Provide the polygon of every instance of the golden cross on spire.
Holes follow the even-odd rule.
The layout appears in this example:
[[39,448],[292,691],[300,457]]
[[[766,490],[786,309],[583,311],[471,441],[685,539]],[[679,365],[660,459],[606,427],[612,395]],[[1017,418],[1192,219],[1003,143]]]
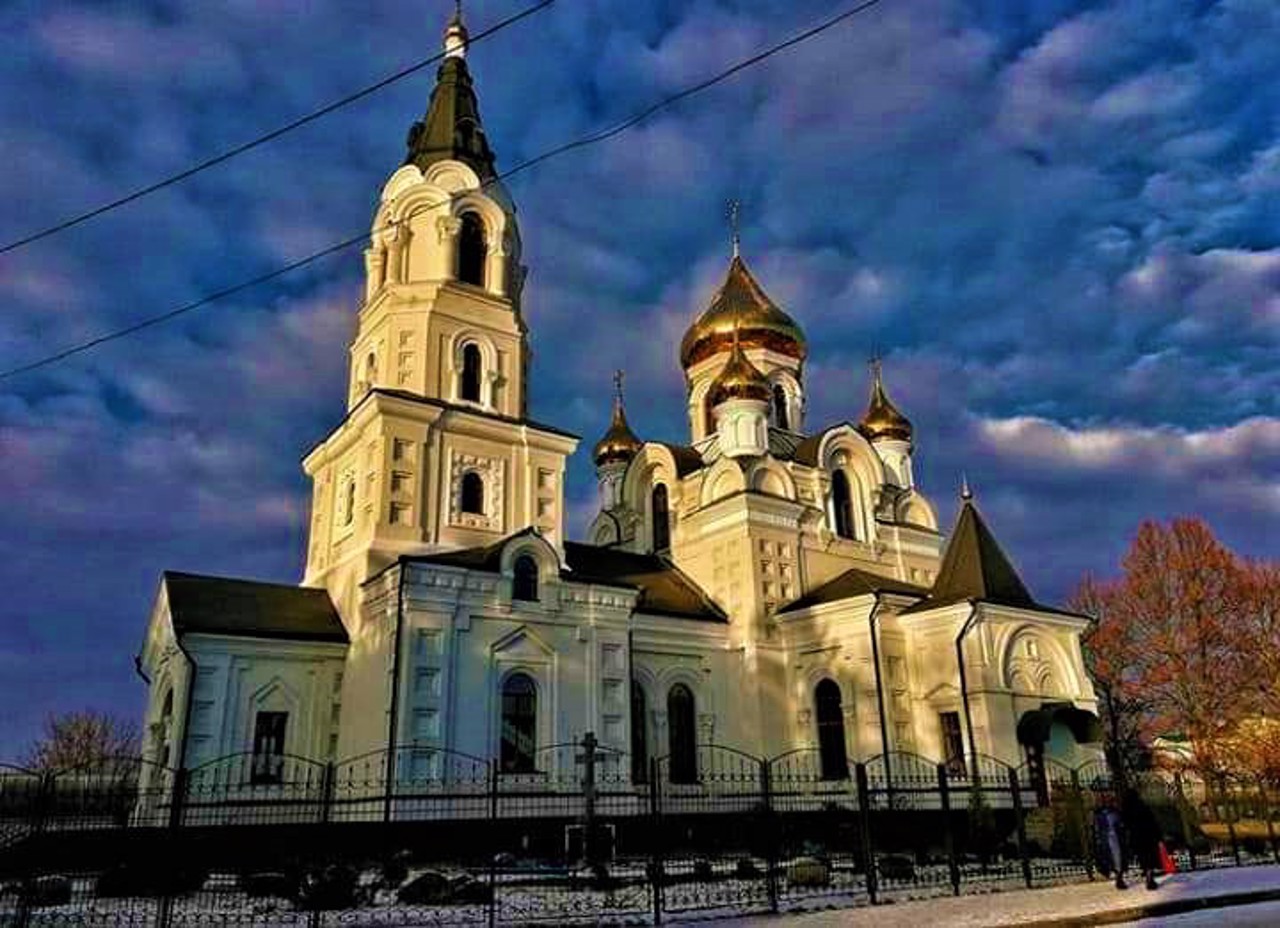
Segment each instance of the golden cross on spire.
[[615,390],[615,396],[619,404],[623,398],[624,370],[618,369],[614,371],[613,382]]
[[734,257],[739,257],[740,251],[740,221],[741,201],[735,198],[728,201],[728,205],[727,212],[730,225],[732,240],[732,249]]
[[882,357],[878,351],[874,351],[868,359],[868,363],[873,377],[873,382],[880,382],[882,375]]

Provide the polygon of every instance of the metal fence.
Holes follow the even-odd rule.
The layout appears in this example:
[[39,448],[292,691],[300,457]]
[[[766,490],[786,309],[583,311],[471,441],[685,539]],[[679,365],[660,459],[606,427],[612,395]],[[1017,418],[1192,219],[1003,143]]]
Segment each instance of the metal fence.
[[[495,760],[409,744],[334,763],[289,756],[232,755],[186,770],[171,770],[134,758],[110,758],[70,770],[44,774],[0,764],[0,924],[345,925],[656,923],[689,915],[864,904],[1097,878],[1093,821],[1095,807],[1114,798],[1116,786],[1104,764],[1093,763],[1072,769],[1050,761],[1013,767],[983,755],[945,764],[911,753],[886,753],[860,763],[834,762],[808,747],[766,759],[723,745],[698,745],[693,756],[655,758],[640,764],[586,735],[581,741],[541,748],[526,769],[503,771]],[[1280,783],[1226,777],[1207,781],[1149,774],[1134,782],[1157,814],[1170,851],[1182,869],[1279,861]]]

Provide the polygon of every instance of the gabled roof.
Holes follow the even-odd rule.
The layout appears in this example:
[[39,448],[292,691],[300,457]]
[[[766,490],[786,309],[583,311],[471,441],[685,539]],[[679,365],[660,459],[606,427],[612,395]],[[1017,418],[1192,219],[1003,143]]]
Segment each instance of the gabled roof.
[[981,516],[971,498],[966,497],[946,548],[938,575],[927,599],[908,608],[904,613],[918,612],[966,601],[977,601],[998,605],[1041,610],[1058,611],[1037,603]]
[[[645,613],[716,622],[727,622],[726,616],[694,582],[670,562],[658,555],[633,553],[614,548],[569,541],[565,543],[565,569],[561,575],[568,581],[610,585],[636,590],[640,593],[635,610]],[[403,560],[413,563],[428,563],[493,573],[499,571],[503,549],[513,540],[536,532],[531,526],[488,546],[407,557]]]
[[167,571],[162,575],[175,634],[197,633],[305,641],[348,643],[347,632],[326,590],[321,589]]
[[687,575],[661,556],[650,554],[638,554],[617,549],[574,542],[565,542],[565,555],[569,571],[567,578],[574,581],[621,585],[637,588],[641,592],[635,609],[640,612],[719,622],[727,621],[725,614]]
[[779,614],[796,611],[813,606],[865,595],[872,595],[883,592],[909,596],[924,597],[928,595],[928,589],[895,578],[887,577],[857,568],[850,568],[833,579],[815,588],[778,610]]

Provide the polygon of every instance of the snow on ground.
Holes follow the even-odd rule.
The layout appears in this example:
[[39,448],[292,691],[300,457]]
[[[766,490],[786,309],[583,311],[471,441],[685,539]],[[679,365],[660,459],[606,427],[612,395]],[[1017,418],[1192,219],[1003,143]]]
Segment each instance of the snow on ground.
[[[978,896],[969,896],[788,916],[782,922],[789,928],[918,928],[924,924],[952,928],[987,928],[1030,924],[1053,917],[1086,917],[1160,901],[1218,896],[1249,892],[1280,891],[1280,866],[1271,865],[1181,873],[1161,879],[1161,889],[1147,892],[1137,881],[1127,891],[1117,891],[1111,883],[1098,882]],[[729,923],[747,928],[778,928],[779,920],[775,915],[734,919]],[[1216,912],[1216,919],[1204,925],[1234,924],[1235,909]],[[1160,922],[1139,922],[1145,928]],[[1258,923],[1275,926],[1280,920]]]

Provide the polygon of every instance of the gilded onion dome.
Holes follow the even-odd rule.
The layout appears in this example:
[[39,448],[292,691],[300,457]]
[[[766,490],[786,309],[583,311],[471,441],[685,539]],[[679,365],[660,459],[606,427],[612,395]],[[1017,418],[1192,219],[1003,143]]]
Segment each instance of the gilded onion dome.
[[681,343],[681,363],[686,370],[695,364],[728,348],[734,337],[734,329],[745,348],[766,348],[802,361],[807,355],[806,341],[800,326],[768,297],[754,278],[739,255],[735,252],[725,280],[713,298],[709,306],[688,329]]
[[768,380],[760,370],[753,365],[743,352],[737,332],[731,334],[731,353],[729,359],[711,383],[708,393],[709,405],[714,408],[726,400],[737,399],[757,400],[767,403],[771,400],[772,390]]
[[859,430],[868,440],[893,439],[911,442],[913,431],[911,423],[896,407],[889,398],[883,384],[880,361],[873,361],[872,366],[873,379],[869,406],[858,426]]
[[643,443],[632,431],[625,415],[622,392],[622,374],[620,370],[615,376],[615,384],[616,390],[610,427],[592,449],[596,467],[611,463],[630,461],[642,447]]

